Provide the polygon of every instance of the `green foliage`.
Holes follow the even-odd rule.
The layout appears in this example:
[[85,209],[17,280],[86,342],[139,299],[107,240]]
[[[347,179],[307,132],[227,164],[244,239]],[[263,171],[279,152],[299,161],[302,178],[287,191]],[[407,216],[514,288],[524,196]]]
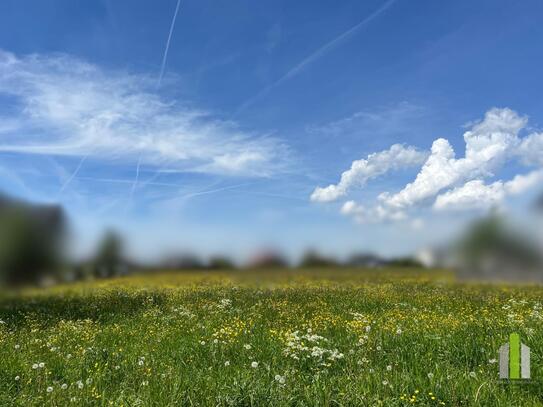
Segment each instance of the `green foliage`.
[[208,267],[209,269],[220,270],[231,270],[236,268],[235,264],[227,257],[219,256],[215,256],[210,259]]
[[387,264],[391,267],[396,267],[415,268],[419,268],[424,266],[417,260],[411,257],[400,257],[402,258],[398,258],[390,260]]
[[515,231],[509,229],[502,218],[495,214],[475,223],[468,231],[458,245],[461,258],[467,267],[474,271],[483,270],[487,263],[496,270],[502,267],[516,268],[517,270],[528,269],[536,267],[540,264],[541,259],[537,249],[530,241],[527,237]]
[[112,231],[108,231],[105,235],[99,247],[94,261],[94,265],[96,269],[96,274],[101,277],[111,277],[119,274],[122,266],[123,266],[123,243],[120,235]]
[[14,207],[0,210],[0,278],[4,284],[16,284],[35,283],[45,272],[53,270],[60,264],[60,235],[59,230],[53,227],[48,228],[26,210]]
[[306,252],[303,257],[300,263],[300,267],[310,268],[315,267],[331,267],[338,266],[338,262],[335,259],[324,256],[315,251],[309,250],[311,251]]

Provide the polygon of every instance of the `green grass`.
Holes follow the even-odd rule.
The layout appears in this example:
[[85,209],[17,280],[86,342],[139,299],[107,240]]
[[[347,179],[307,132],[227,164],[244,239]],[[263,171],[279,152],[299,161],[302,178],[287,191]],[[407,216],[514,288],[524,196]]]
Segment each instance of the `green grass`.
[[[327,270],[316,271],[159,274],[151,278],[136,277],[61,287],[1,298],[0,305],[0,405],[19,406],[65,405],[128,406],[198,405],[271,406],[319,405],[372,406],[442,405],[453,406],[543,406],[543,318],[543,287],[459,284],[444,272]],[[519,332],[521,341],[532,348],[532,382],[512,384],[498,382],[497,350],[513,332]]]

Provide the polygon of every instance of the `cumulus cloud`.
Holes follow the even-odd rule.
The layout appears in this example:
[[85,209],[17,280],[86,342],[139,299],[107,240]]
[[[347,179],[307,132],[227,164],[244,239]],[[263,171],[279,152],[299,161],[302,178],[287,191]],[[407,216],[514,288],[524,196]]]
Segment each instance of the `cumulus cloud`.
[[398,193],[391,195],[386,194],[381,196],[381,200],[387,205],[398,208],[407,208],[434,197],[441,191],[458,183],[476,178],[493,176],[495,170],[514,154],[519,142],[518,133],[527,124],[527,119],[508,109],[492,109],[487,112],[483,121],[474,125],[471,130],[464,133],[464,139],[466,146],[465,157],[456,159],[454,151],[448,140],[441,138],[434,141],[432,146],[431,153],[415,180],[407,185]]
[[[519,194],[543,182],[543,169],[538,169],[523,175],[518,175],[506,182],[499,180],[487,185],[484,180],[495,176],[505,163],[515,160],[527,166],[543,167],[543,133],[533,133],[521,138],[520,133],[526,126],[528,119],[507,108],[494,108],[487,111],[482,121],[470,124],[471,128],[464,133],[465,155],[458,159],[450,142],[443,138],[436,139],[432,144],[430,155],[422,155],[423,160],[421,169],[414,180],[395,193],[385,191],[377,197],[378,203],[369,208],[350,201],[346,202],[341,209],[342,214],[352,216],[359,222],[404,219],[410,207],[431,206],[438,211],[460,209],[486,208],[500,204],[507,196]],[[387,165],[389,157],[380,155],[390,153],[391,150],[370,155],[367,160],[362,160],[353,163],[352,169],[344,173],[339,184],[316,189],[310,199],[318,201],[330,201],[347,195],[351,187],[363,185],[368,180],[384,173],[393,168]],[[413,155],[411,160],[406,160],[405,165],[416,165],[417,160]],[[421,154],[411,147],[411,151],[418,154],[417,158],[421,159]],[[379,164],[373,165],[374,156]],[[402,168],[402,164],[395,168]]]
[[0,50],[0,95],[8,99],[13,107],[9,120],[0,117],[0,151],[78,156],[105,157],[130,161],[141,159],[142,164],[167,166],[180,170],[259,176],[269,176],[284,167],[290,150],[277,139],[244,131],[234,123],[220,120],[208,112],[167,100],[154,92],[154,79],[144,75],[108,70],[67,55],[44,55],[18,56]]
[[344,215],[353,217],[357,223],[376,223],[386,221],[396,221],[406,219],[406,215],[403,211],[386,208],[380,205],[370,208],[366,208],[352,200],[349,200],[342,205],[340,212]]
[[312,201],[323,202],[328,202],[333,201],[347,194],[351,188],[363,186],[367,181],[382,175],[390,171],[419,165],[426,159],[426,153],[419,151],[415,148],[410,146],[406,147],[400,144],[395,144],[387,150],[380,152],[371,154],[365,159],[356,160],[352,163],[351,168],[343,173],[338,184],[332,184],[326,187],[317,187],[313,192],[310,198]]
[[512,180],[506,182],[498,181],[488,185],[482,180],[474,180],[466,182],[463,186],[457,187],[438,196],[432,207],[437,210],[458,210],[483,209],[498,206],[503,201],[506,196],[522,194],[522,193],[543,182],[543,170],[536,170],[527,174],[515,176]]
[[543,133],[533,133],[522,140],[518,146],[517,150],[517,154],[521,159],[523,163],[527,165],[538,166],[543,166]]

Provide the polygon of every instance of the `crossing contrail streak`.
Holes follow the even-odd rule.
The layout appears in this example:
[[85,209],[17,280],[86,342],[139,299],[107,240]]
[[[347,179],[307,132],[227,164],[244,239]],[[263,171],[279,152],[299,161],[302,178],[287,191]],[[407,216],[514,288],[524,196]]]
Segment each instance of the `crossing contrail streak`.
[[134,180],[132,184],[132,188],[131,189],[127,206],[127,209],[131,207],[133,201],[133,197],[137,187],[139,179],[140,167],[142,158],[141,155],[140,156],[137,163],[136,170],[136,175]]
[[187,194],[187,195],[182,196],[183,199],[191,198],[197,196],[209,194],[211,194],[224,191],[239,188],[245,186],[252,185],[255,183],[253,182],[249,182],[251,183],[246,183],[227,186],[225,187],[208,190],[201,191]]
[[71,175],[62,186],[59,192],[62,193],[71,182],[77,175],[80,169],[87,158],[87,155],[86,155],[84,156],[83,156],[78,165],[74,171]]
[[163,77],[167,59],[169,49],[172,36],[176,20],[180,6],[181,0],[178,0],[177,3],[173,18],[171,24],[167,41],[165,49],[163,56],[161,67],[158,83],[158,86],[160,86]]
[[259,99],[267,94],[272,90],[287,80],[297,75],[304,70],[307,66],[323,56],[332,49],[336,47],[339,43],[347,38],[376,18],[394,4],[396,0],[388,0],[386,3],[367,17],[355,25],[332,40],[322,46],[314,52],[292,68],[278,80],[264,88],[254,96],[249,99],[240,106],[235,113],[236,115],[252,105]]

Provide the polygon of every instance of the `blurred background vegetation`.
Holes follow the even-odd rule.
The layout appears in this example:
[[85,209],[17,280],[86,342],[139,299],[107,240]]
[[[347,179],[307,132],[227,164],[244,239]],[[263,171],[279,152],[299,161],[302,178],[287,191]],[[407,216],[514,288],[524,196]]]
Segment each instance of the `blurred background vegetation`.
[[[3,286],[44,285],[73,281],[115,277],[135,273],[142,273],[160,270],[229,270],[244,268],[255,270],[297,267],[308,269],[348,267],[353,268],[419,268],[424,267],[457,269],[459,277],[483,279],[543,281],[541,250],[529,237],[508,225],[504,218],[495,212],[473,223],[458,240],[446,247],[432,248],[416,255],[397,258],[386,258],[361,250],[344,260],[322,254],[313,249],[306,251],[299,262],[293,264],[280,252],[267,250],[257,253],[244,265],[240,265],[226,255],[216,255],[204,260],[195,254],[180,251],[176,254],[161,259],[153,264],[142,264],[126,255],[126,247],[123,237],[114,230],[106,231],[92,255],[85,259],[72,260],[68,257],[66,248],[68,222],[62,207],[54,205],[40,205],[23,202],[1,195],[0,200],[0,282]],[[543,211],[543,196],[533,206],[539,211]]]

